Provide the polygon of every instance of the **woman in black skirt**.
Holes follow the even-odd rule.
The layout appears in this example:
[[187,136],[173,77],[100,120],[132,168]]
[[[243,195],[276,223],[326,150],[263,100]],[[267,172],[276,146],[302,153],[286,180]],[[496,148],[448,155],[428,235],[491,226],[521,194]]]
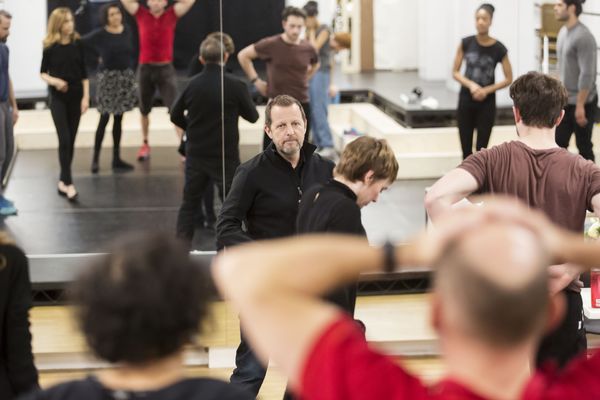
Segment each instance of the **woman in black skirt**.
[[123,17],[118,4],[107,4],[100,10],[100,17],[103,27],[87,35],[83,39],[84,43],[100,57],[99,73],[97,75],[97,107],[101,117],[96,131],[93,158],[91,168],[91,173],[97,173],[99,169],[99,156],[106,127],[112,113],[113,117],[113,156],[112,165],[113,171],[120,172],[132,170],[133,166],[120,159],[120,146],[123,114],[133,108],[137,101],[136,93],[137,93],[135,74],[133,68],[135,58],[130,29],[123,24]]
[[43,42],[44,47],[41,68],[41,78],[49,85],[50,97],[50,110],[57,131],[59,144],[60,179],[58,185],[58,193],[71,201],[75,201],[78,194],[73,184],[71,172],[71,164],[73,159],[75,138],[77,133],[81,115],[86,112],[89,106],[89,83],[86,72],[84,58],[84,49],[78,34],[75,30],[73,14],[67,7],[59,7],[51,12],[48,23],[47,34]]
[[[462,85],[459,97],[457,119],[462,150],[463,160],[473,153],[473,132],[477,129],[476,151],[487,147],[496,116],[496,97],[495,92],[509,85],[512,81],[512,68],[504,45],[489,35],[489,30],[492,23],[494,8],[491,4],[482,4],[475,13],[477,34],[463,39],[457,50],[454,63],[453,72],[454,79]],[[498,63],[502,64],[505,80],[495,84],[495,70]],[[464,74],[460,70],[464,59],[466,66],[466,70]]]

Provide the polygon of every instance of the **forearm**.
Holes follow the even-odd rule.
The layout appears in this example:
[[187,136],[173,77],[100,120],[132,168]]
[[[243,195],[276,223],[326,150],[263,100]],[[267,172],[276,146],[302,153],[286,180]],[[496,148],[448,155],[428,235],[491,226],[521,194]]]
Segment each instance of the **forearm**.
[[9,101],[11,105],[11,107],[15,110],[19,109],[18,108],[13,86],[12,81],[13,80],[9,79]]
[[[266,296],[277,296],[276,292],[313,298],[318,297],[345,283],[356,281],[360,273],[376,273],[383,270],[385,259],[382,249],[370,246],[367,240],[355,236],[339,235],[308,235],[300,238],[284,239],[253,243],[232,248],[218,257],[214,267],[217,280],[219,285],[226,296],[238,301],[255,296],[262,298]],[[411,246],[396,247],[395,257],[398,265],[420,264],[418,257],[412,255]]]
[[253,64],[253,60],[249,57],[240,54],[238,58],[239,63],[246,75],[248,79],[252,80],[253,79],[259,76]]
[[589,89],[582,89],[578,91],[576,105],[578,107],[584,107],[586,103],[589,93]]
[[42,80],[44,80],[48,85],[53,86],[56,84],[56,78],[51,76],[47,73],[41,73],[40,75]]
[[83,95],[83,99],[88,99],[89,101],[89,81],[88,79],[84,79],[83,81],[82,79]]
[[488,94],[491,94],[508,86],[511,84],[512,80],[506,79],[502,81],[485,87],[484,88]]
[[472,85],[476,84],[475,82],[470,80],[463,75],[458,71],[454,71],[453,74],[453,78],[457,81],[463,86],[470,89]]

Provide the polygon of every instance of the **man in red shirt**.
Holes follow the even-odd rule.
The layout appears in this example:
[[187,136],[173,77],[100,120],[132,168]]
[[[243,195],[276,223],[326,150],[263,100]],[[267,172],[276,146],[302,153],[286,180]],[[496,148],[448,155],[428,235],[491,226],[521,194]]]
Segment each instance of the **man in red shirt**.
[[[123,6],[127,12],[136,18],[139,34],[139,61],[138,76],[140,95],[141,124],[143,137],[143,143],[138,153],[138,160],[142,161],[148,159],[150,155],[150,147],[148,143],[149,125],[149,113],[151,112],[154,93],[158,88],[164,105],[170,108],[175,100],[177,89],[176,72],[172,64],[173,58],[173,44],[177,20],[188,12],[196,0],[178,0],[174,5],[167,7],[168,0],[147,0],[147,8],[140,6],[138,0],[120,0]],[[179,137],[182,134],[178,131]]]
[[[366,240],[348,236],[316,236],[260,242],[238,246],[219,256],[213,264],[213,276],[221,292],[232,301],[240,313],[248,338],[263,361],[272,358],[288,377],[290,384],[302,399],[352,400],[489,399],[551,399],[600,398],[600,352],[588,360],[584,355],[560,373],[551,369],[531,373],[529,363],[544,332],[558,323],[564,310],[563,297],[549,295],[547,266],[552,262],[569,261],[590,267],[597,264],[600,253],[600,245],[581,242],[579,235],[554,227],[541,212],[532,211],[514,199],[486,199],[486,207],[462,209],[439,218],[435,232],[424,233],[408,244],[395,247],[388,245],[381,249],[370,246]],[[431,322],[439,335],[442,352],[448,373],[447,378],[429,388],[391,359],[369,348],[361,330],[340,310],[320,299],[324,293],[353,280],[361,273],[377,273],[408,265],[432,265],[436,267],[435,287],[431,296]]]
[[[510,87],[510,94],[513,99],[517,139],[473,154],[439,180],[429,189],[425,198],[425,204],[428,214],[434,222],[438,216],[451,210],[453,204],[475,192],[512,195],[521,199],[530,206],[544,211],[552,221],[581,235],[587,210],[600,214],[600,167],[558,146],[555,139],[555,132],[564,117],[568,96],[566,89],[557,79],[537,72],[530,72],[516,79]],[[561,366],[587,349],[578,276],[578,270],[562,264],[551,268],[556,275],[551,290],[567,298],[567,312],[561,325],[544,339],[536,356],[539,366],[547,360],[554,360]]]
[[[296,7],[289,6],[282,11],[282,25],[284,32],[261,40],[242,49],[238,55],[238,61],[249,79],[261,95],[272,99],[279,95],[289,95],[299,100],[302,104],[307,119],[306,136],[307,140],[310,132],[310,109],[308,89],[308,84],[313,75],[319,70],[320,65],[317,50],[306,40],[300,39],[306,23],[306,15],[304,11]],[[267,83],[260,78],[253,64],[253,59],[259,59],[266,62],[267,70]],[[265,149],[271,141],[265,133],[263,140],[263,148]]]

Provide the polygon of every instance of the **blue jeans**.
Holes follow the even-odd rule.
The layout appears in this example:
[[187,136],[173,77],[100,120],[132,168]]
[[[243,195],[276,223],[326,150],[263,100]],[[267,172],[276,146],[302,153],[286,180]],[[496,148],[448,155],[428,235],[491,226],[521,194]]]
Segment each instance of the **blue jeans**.
[[311,114],[311,125],[313,133],[313,143],[319,147],[333,147],[332,136],[328,121],[328,112],[329,96],[328,92],[330,83],[330,78],[329,71],[324,71],[318,70],[309,83],[309,90]]

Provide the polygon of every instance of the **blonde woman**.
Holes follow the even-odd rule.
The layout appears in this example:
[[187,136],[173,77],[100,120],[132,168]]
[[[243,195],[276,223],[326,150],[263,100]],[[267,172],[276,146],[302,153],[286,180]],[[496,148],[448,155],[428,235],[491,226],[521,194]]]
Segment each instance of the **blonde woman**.
[[50,98],[50,109],[59,140],[60,179],[58,185],[58,195],[66,196],[69,201],[75,201],[78,194],[73,184],[71,173],[71,165],[74,153],[74,145],[81,114],[85,113],[89,106],[89,83],[85,69],[83,44],[79,39],[79,35],[75,30],[73,15],[69,9],[64,7],[58,7],[49,16],[47,35],[43,42],[44,48],[41,69],[41,78],[49,84]]

